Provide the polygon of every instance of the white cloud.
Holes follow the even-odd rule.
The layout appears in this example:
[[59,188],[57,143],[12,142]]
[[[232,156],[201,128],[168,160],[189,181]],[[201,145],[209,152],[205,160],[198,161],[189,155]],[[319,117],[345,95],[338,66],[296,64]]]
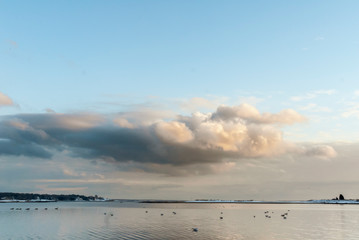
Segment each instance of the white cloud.
[[327,107],[317,106],[319,105],[312,103],[310,103],[305,106],[301,107],[300,109],[304,111],[315,112],[330,112],[333,111],[329,108]]
[[345,110],[341,115],[342,117],[347,118],[354,116],[355,117],[359,118],[359,103],[353,102],[348,103],[346,104],[349,105],[348,109]]
[[320,95],[332,95],[336,93],[336,91],[332,89],[330,90],[322,90],[312,91],[305,94],[304,95],[294,96],[290,98],[291,100],[297,102],[312,99],[318,97]]

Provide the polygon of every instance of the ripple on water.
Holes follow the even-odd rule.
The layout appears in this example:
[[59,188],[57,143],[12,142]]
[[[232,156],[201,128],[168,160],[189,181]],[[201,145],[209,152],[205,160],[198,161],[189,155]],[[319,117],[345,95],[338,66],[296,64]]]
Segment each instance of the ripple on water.
[[[61,207],[56,211],[53,204],[30,205],[22,204],[0,204],[0,239],[62,239],[66,240],[99,239],[134,239],[138,240],[147,239],[251,239],[255,240],[270,239],[291,239],[295,240],[310,239],[359,239],[359,231],[357,227],[359,220],[359,206],[292,205],[288,219],[284,220],[280,215],[287,211],[288,205],[232,204],[202,204],[198,205],[184,204],[140,204],[126,205],[115,203],[93,203],[55,203]],[[11,207],[24,209],[31,207],[28,211],[20,211],[10,210]],[[269,211],[271,215],[270,219],[266,218],[262,212]],[[104,215],[104,212],[113,213],[113,217],[109,214]],[[194,232],[191,228],[198,228],[198,232]],[[39,211],[46,207],[48,211]],[[223,215],[222,221],[218,218]],[[174,209],[177,214],[173,214]],[[39,210],[35,211],[36,206]]]

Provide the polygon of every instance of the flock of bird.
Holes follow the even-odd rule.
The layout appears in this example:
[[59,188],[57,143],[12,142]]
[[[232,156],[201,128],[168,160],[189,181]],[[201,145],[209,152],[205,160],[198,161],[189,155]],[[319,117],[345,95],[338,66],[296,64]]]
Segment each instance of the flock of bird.
[[[10,208],[10,210],[22,210],[22,208]],[[30,211],[28,210],[32,210],[29,208],[25,208],[25,210]],[[59,208],[57,207],[53,208],[56,210],[59,210]],[[34,210],[39,210],[39,208],[34,208]],[[48,210],[48,208],[44,208],[44,210]]]
[[[287,219],[288,213],[291,210],[286,210],[288,211],[282,214],[281,213],[281,217],[284,219]],[[270,212],[269,211],[265,211],[264,214],[266,215],[263,215],[267,218],[271,218],[271,215],[269,215]],[[198,228],[192,228],[193,233],[194,232],[198,232],[199,231]],[[221,216],[218,218],[222,220],[224,219],[223,216]],[[178,213],[175,212],[172,212],[174,215]],[[164,216],[164,214],[162,213],[159,215]],[[253,218],[257,217],[254,214]],[[219,213],[222,215],[223,215],[223,212]],[[148,211],[145,211],[145,213],[148,213]],[[273,210],[271,213],[274,214]]]
[[[284,219],[287,219],[288,213],[290,211],[289,209],[286,213],[282,214],[281,213],[281,217]],[[266,218],[271,218],[271,215],[269,215],[269,211],[265,211],[264,213]],[[257,216],[253,216],[254,218]],[[272,214],[274,213],[273,211]]]
[[[284,219],[287,219],[288,213],[291,210],[286,210],[288,211],[282,214],[281,213],[281,217]],[[271,218],[271,215],[268,214],[270,213],[269,211],[265,211],[264,213],[266,218]],[[114,214],[112,213],[106,213],[105,211],[104,215],[114,216]],[[198,228],[192,228],[193,233],[194,232],[198,232],[199,231]],[[22,208],[10,208],[10,210],[22,210]],[[171,213],[174,215],[178,214],[174,211]],[[219,219],[223,220],[223,216],[220,216]],[[30,210],[30,208],[25,208],[26,211]],[[53,209],[57,210],[60,208],[56,207]],[[34,210],[39,210],[38,208],[34,208]],[[44,208],[44,210],[48,210],[48,208]],[[161,216],[164,216],[163,212],[162,214],[161,212]],[[257,217],[254,214],[253,218]],[[222,215],[223,215],[223,212],[219,213]],[[145,213],[148,213],[148,211],[145,211]],[[273,210],[271,213],[274,214]]]

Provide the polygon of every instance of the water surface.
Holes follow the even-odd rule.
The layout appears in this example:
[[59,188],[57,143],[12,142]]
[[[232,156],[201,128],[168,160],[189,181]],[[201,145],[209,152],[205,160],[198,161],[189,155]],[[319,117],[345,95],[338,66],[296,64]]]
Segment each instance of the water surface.
[[[122,202],[54,202],[50,203],[0,203],[0,239],[252,239],[256,240],[279,239],[359,239],[359,205],[307,205],[285,204],[212,204],[204,203],[182,204],[150,204]],[[288,214],[286,220],[281,216],[284,212]],[[23,210],[9,210],[12,208],[20,208]],[[191,228],[197,228],[199,232],[194,232]]]

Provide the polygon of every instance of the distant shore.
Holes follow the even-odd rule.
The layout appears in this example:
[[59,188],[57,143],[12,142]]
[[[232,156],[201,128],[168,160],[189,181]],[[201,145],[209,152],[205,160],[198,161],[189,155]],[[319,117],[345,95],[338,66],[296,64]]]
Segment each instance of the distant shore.
[[26,193],[0,192],[0,203],[37,203],[60,202],[109,202],[111,201],[120,202],[147,203],[170,203],[174,204],[178,203],[185,204],[202,204],[206,203],[215,204],[353,204],[351,205],[359,204],[359,199],[345,199],[341,193],[338,197],[332,199],[308,200],[274,200],[270,201],[264,200],[232,200],[210,199],[181,200],[172,200],[150,199],[114,199],[104,198],[97,195],[93,196],[87,196],[75,194],[48,194]]
[[291,200],[285,201],[267,201],[245,200],[195,200],[191,201],[165,200],[149,200],[139,201],[142,203],[196,203],[201,204],[205,203],[218,204],[223,204],[227,203],[234,204],[359,204],[359,200],[332,200],[324,199],[322,200],[295,200],[289,201]]
[[98,201],[96,202],[103,201],[111,201],[110,199],[104,198],[96,195],[94,196],[87,196],[75,194],[46,194],[28,193],[24,193],[4,192],[0,192],[0,203],[24,202],[47,202],[68,201]]

